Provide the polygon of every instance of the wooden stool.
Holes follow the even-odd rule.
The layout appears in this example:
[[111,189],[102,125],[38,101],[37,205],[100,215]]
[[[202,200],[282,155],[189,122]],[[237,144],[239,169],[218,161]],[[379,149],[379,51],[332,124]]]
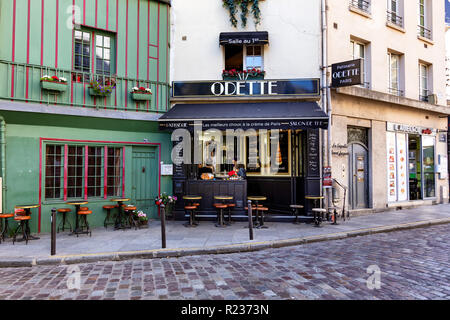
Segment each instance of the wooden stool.
[[[91,233],[87,219],[87,216],[93,213],[89,210],[81,210],[77,212],[77,218],[81,216],[81,221],[82,223],[79,224],[79,230],[75,230],[75,233],[77,234],[77,238],[79,234],[89,234],[91,237]],[[84,227],[86,227],[86,231],[83,231],[83,227]],[[83,221],[84,222],[84,226],[83,225]]]
[[231,213],[231,212],[236,206],[236,204],[234,203],[227,203],[228,213],[228,220],[227,224],[230,225],[232,224]]
[[130,229],[133,223],[135,226],[135,230],[137,230],[139,225],[138,224],[138,220],[136,219],[134,219],[134,215],[133,213],[138,209],[136,208],[138,207],[129,205],[124,207],[124,211],[127,215],[128,213],[128,221],[129,227]]
[[298,205],[294,204],[296,205],[290,205],[290,207],[292,211],[293,215],[297,216],[296,217],[294,223],[294,224],[298,224],[298,218],[299,212],[298,214],[298,209],[302,209],[305,207],[302,205]]
[[217,213],[218,223],[217,222],[215,226],[218,227],[225,227],[224,223],[223,222],[223,209],[226,209],[228,205],[220,203],[215,203],[213,206],[217,209]]
[[314,215],[314,220],[315,226],[319,227],[323,219],[323,215],[326,214],[327,210],[322,208],[313,208],[312,211]]
[[[10,229],[9,226],[8,219],[14,217],[14,214],[10,213],[12,214],[0,214],[0,222],[2,227],[1,230],[1,240],[2,240],[4,241],[5,235]],[[1,242],[0,240],[0,244]]]
[[110,222],[109,223],[111,216],[110,218],[111,210],[116,208],[119,206],[115,205],[106,205],[102,207],[107,211],[107,214],[104,220],[104,226],[107,230],[107,226],[108,224],[112,224],[116,223],[114,221]]
[[184,207],[184,208],[187,213],[188,211],[190,216],[189,218],[189,222],[184,225],[187,227],[194,227],[198,225],[198,223],[195,223],[195,211],[197,208],[197,206],[192,205],[188,205]]
[[256,210],[260,213],[260,222],[259,226],[256,227],[259,228],[268,228],[268,227],[264,225],[264,212],[267,212],[269,209],[266,207],[261,206],[257,206]]
[[13,240],[13,244],[14,244],[16,240],[16,236],[20,229],[21,231],[22,229],[23,238],[26,242],[26,244],[28,243],[29,235],[27,231],[30,218],[30,216],[15,216],[14,219],[16,221],[19,223],[14,233]]
[[80,211],[87,211],[90,209],[87,207],[80,207]]
[[[61,220],[58,226],[57,232],[59,233],[59,230],[62,223],[62,231],[64,232],[66,220],[66,213],[71,212],[71,209],[69,208],[61,208],[56,210],[58,213],[62,213],[63,217],[62,222]],[[70,231],[72,232],[72,226],[70,222],[71,221],[67,221],[70,227]]]

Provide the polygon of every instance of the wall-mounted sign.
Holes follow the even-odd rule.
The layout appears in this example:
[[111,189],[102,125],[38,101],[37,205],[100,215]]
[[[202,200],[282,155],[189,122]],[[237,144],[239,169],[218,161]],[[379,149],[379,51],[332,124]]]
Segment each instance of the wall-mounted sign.
[[437,132],[437,130],[432,128],[428,128],[419,126],[413,126],[409,125],[399,124],[388,122],[387,123],[387,131],[391,131],[400,132],[410,133],[422,135],[435,135]]
[[332,145],[332,155],[339,156],[348,156],[349,152],[348,151],[348,146],[349,145],[345,144],[336,143]]
[[349,86],[358,85],[363,83],[362,59],[353,60],[334,64],[332,64],[332,86],[333,88]]
[[263,31],[261,32],[225,32],[220,34],[219,39],[221,45],[263,45],[268,43],[268,31]]
[[161,164],[161,175],[173,175],[173,165],[171,164]]
[[295,96],[320,97],[320,83],[319,79],[293,79],[291,80],[262,80],[242,81],[238,80],[234,81],[210,81],[188,82],[173,82],[172,97],[177,98],[212,97],[236,97],[279,96]]

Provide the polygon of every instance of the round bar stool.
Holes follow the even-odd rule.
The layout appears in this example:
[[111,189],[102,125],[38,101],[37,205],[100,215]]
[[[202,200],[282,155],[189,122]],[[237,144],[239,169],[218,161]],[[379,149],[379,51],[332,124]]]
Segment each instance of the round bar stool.
[[10,231],[8,220],[10,218],[14,217],[14,214],[10,213],[12,214],[0,214],[0,222],[2,227],[1,228],[1,240],[3,240],[4,242],[5,234],[9,231]]
[[[79,230],[75,230],[76,235],[77,233],[77,238],[79,234],[89,234],[91,237],[91,231],[87,220],[87,216],[93,213],[92,212],[91,210],[79,210],[77,213],[78,216],[81,217],[81,221],[79,225]],[[86,227],[86,231],[83,231],[83,228]]]
[[327,212],[327,210],[322,208],[313,208],[312,211],[314,215],[314,220],[315,226],[319,227],[322,221],[323,221],[323,217]]
[[[58,226],[57,232],[59,233],[60,227],[62,223],[62,231],[64,232],[66,221],[66,214],[72,211],[71,210],[70,208],[59,208],[61,209],[57,209],[58,214],[59,213],[62,213],[62,222],[61,220]],[[72,226],[70,222],[71,221],[67,221],[70,227],[70,231],[72,232]]]
[[236,204],[234,203],[225,203],[227,204],[228,212],[228,220],[227,224],[230,225],[234,222],[232,220],[231,217],[231,212],[236,206]]
[[114,221],[109,221],[112,219],[110,215],[111,215],[111,210],[116,208],[118,206],[116,205],[104,205],[103,207],[107,212],[106,216],[104,220],[104,226],[107,230],[107,225],[110,224],[114,224]]
[[195,226],[199,225],[194,222],[195,213],[196,208],[197,210],[197,206],[191,205],[186,205],[184,208],[186,212],[189,212],[189,222],[184,224],[187,227],[197,227]]
[[185,206],[184,208],[186,213],[189,213],[189,222],[185,224],[185,227],[194,227],[198,225],[198,222],[195,221],[195,212],[201,204],[195,201],[198,200],[202,200],[202,196],[194,195],[186,195],[182,197],[185,202]]
[[214,225],[217,227],[225,227],[223,220],[223,209],[226,209],[228,205],[220,203],[216,203],[212,205],[216,208],[217,212],[217,223]]
[[290,205],[290,207],[292,211],[293,215],[297,216],[296,217],[294,222],[292,223],[296,224],[300,223],[298,221],[298,217],[299,213],[298,211],[299,209],[303,209],[305,207],[302,205]]
[[133,227],[132,226],[133,223],[136,231],[138,228],[138,220],[133,218],[134,216],[134,214],[133,214],[136,210],[137,209],[136,206],[126,205],[125,207],[125,204],[123,208],[126,215],[127,215],[129,228]]
[[29,220],[32,218],[28,215],[24,216],[15,216],[14,219],[16,221],[19,223],[14,233],[13,240],[13,244],[14,244],[16,240],[16,236],[20,229],[22,232],[23,236],[23,240],[25,240],[27,245],[29,239],[29,235],[28,231],[29,227]]

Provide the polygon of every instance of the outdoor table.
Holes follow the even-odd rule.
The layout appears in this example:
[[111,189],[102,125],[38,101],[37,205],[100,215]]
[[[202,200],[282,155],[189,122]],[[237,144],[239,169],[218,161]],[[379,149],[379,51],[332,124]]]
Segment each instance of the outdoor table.
[[[263,201],[267,200],[267,197],[263,196],[248,196],[247,199],[253,201],[255,201],[256,210],[257,214],[255,220],[255,224],[257,223],[258,217],[259,216],[258,203],[259,201]],[[264,226],[264,222],[263,213],[261,213],[259,225],[256,225],[257,228],[267,228],[267,226]]]
[[[35,205],[16,205],[15,208],[18,209],[24,209],[26,217],[31,215],[31,209],[40,207],[39,203]],[[30,240],[36,240],[40,238],[38,237],[31,236],[31,234],[29,226],[29,221],[26,221],[26,232],[29,239]],[[24,238],[23,240],[25,240]]]
[[[317,208],[317,201],[320,200],[324,199],[324,196],[317,196],[307,195],[306,194],[305,199],[309,200],[313,200],[314,204],[315,205],[313,206]],[[317,225],[322,221],[317,220],[316,214],[314,211],[314,220],[316,221],[316,225]]]
[[[195,200],[201,200],[202,198],[202,196],[194,195],[187,195],[183,196],[183,199],[188,201],[191,206],[193,202]],[[195,214],[193,214],[192,220],[192,224],[194,225],[198,225],[197,221],[196,223],[195,220]]]
[[[228,200],[233,200],[233,196],[219,195],[218,196],[214,196],[214,199],[217,200],[222,201],[223,204],[227,204],[224,202]],[[221,214],[219,218],[219,226],[224,226],[223,219],[223,214]],[[229,212],[229,219],[231,222],[231,217]],[[229,222],[228,225],[230,224]]]
[[78,211],[80,211],[81,204],[82,205],[88,204],[88,202],[86,201],[70,201],[65,203],[69,205],[73,205],[76,207],[75,216],[76,214],[75,221],[75,228],[73,232],[70,234],[75,234],[78,232],[79,228],[79,222],[78,215]]
[[115,227],[115,229],[121,229],[125,228],[122,223],[122,219],[123,207],[122,208],[123,202],[130,201],[130,199],[128,198],[115,198],[110,200],[118,203],[118,214],[116,218]]

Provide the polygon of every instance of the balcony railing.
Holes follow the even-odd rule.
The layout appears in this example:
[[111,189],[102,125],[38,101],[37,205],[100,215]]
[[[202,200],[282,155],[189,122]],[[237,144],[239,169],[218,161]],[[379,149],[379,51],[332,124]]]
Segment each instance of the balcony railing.
[[418,35],[425,38],[432,40],[432,37],[431,30],[428,29],[423,26],[419,25],[418,26]]
[[350,7],[356,8],[365,12],[370,13],[370,1],[360,0],[351,0],[350,3]]
[[[58,69],[37,65],[10,62],[0,60],[0,99],[23,101],[52,105],[60,105],[111,110],[146,112],[153,112],[157,111],[162,112],[167,111],[169,107],[170,87],[167,83],[115,76],[107,76],[99,74],[87,73],[71,70]],[[42,89],[40,83],[40,78],[45,75],[63,77],[67,79],[67,88],[65,92],[59,93]],[[95,96],[90,94],[90,81],[98,81],[102,84],[107,84],[112,81],[116,82],[116,86],[108,96]],[[152,97],[150,101],[142,101],[134,100],[131,93],[133,87],[143,87],[152,89]]]
[[391,11],[387,11],[387,21],[396,25],[403,28],[403,18],[400,16],[395,12]]
[[403,90],[401,90],[397,88],[395,88],[389,87],[388,90],[390,94],[398,96],[403,96],[404,94]]
[[419,100],[426,102],[429,102],[429,90],[425,89],[421,89],[420,92],[419,96]]

